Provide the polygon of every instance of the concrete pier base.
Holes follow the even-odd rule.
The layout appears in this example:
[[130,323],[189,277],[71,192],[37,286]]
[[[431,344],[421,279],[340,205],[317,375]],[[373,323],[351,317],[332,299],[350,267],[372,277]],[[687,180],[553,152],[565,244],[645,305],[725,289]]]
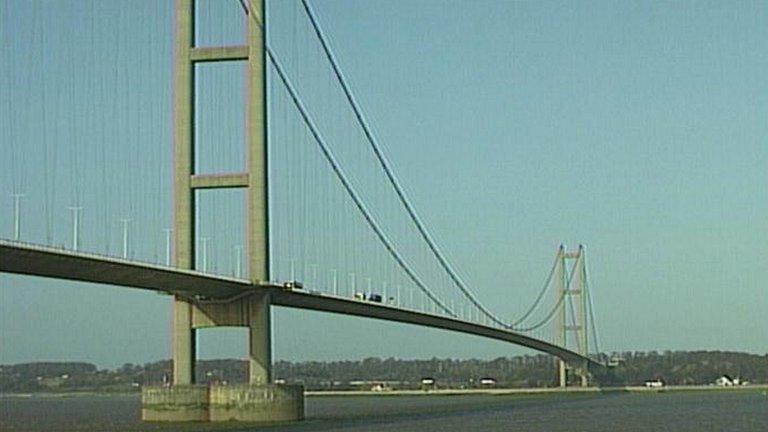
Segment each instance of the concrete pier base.
[[169,387],[143,387],[141,401],[142,400],[141,419],[145,421],[166,422],[197,421],[208,421],[209,392],[207,386],[195,385],[178,385]]
[[257,423],[296,421],[304,419],[304,395],[302,386],[276,385],[246,385],[228,386],[196,386],[146,387],[142,388],[142,406],[141,417],[143,421],[162,422],[209,421],[237,421]]
[[304,415],[304,401],[303,388],[299,386],[271,385],[264,386],[246,385],[239,386],[214,386],[209,389],[209,421],[216,421],[274,422],[303,420]]

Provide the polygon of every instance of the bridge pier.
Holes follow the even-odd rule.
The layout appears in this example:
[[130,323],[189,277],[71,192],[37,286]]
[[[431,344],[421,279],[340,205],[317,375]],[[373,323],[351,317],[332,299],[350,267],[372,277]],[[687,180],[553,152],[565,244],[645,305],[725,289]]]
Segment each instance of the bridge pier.
[[271,325],[270,296],[266,293],[254,293],[242,298],[228,301],[217,301],[199,302],[192,309],[192,329],[227,326],[232,327],[248,327],[248,351],[249,359],[248,382],[253,385],[264,385],[271,382],[271,367],[272,363],[271,352]]
[[[167,387],[145,387],[142,392],[142,419],[146,421],[164,422],[199,421],[223,421],[268,422],[302,420],[304,415],[304,399],[302,386],[271,384],[271,335],[270,296],[264,292],[233,300],[201,302],[192,305],[181,300],[175,300],[174,308],[174,385]],[[194,332],[201,328],[222,326],[248,327],[249,361],[248,383],[239,385],[194,385]]]
[[587,362],[582,363],[574,366],[572,369],[579,379],[579,387],[589,387],[589,372]]
[[579,373],[580,379],[580,386],[583,387],[588,387],[589,385],[589,374],[587,370],[585,365],[580,374]]
[[556,359],[558,375],[558,383],[560,388],[564,388],[567,387],[567,366],[564,361],[560,359]]
[[270,304],[268,295],[260,298],[250,300],[249,305],[249,383],[253,385],[263,385],[271,382],[271,367],[272,363],[271,352],[271,327]]
[[177,385],[190,385],[194,383],[196,355],[196,332],[192,325],[193,306],[188,302],[175,297],[172,307],[172,330],[171,334],[172,340],[172,382]]
[[573,371],[579,378],[579,387],[589,387],[589,370],[586,362],[576,366],[567,364],[566,362],[558,358],[556,359],[558,378],[557,376],[558,387],[565,389],[568,383],[569,371]]
[[142,420],[153,422],[198,422],[237,421],[259,423],[302,420],[304,411],[303,387],[299,386],[273,385],[245,385],[178,385],[167,387],[155,386],[142,388],[142,407],[141,412]]

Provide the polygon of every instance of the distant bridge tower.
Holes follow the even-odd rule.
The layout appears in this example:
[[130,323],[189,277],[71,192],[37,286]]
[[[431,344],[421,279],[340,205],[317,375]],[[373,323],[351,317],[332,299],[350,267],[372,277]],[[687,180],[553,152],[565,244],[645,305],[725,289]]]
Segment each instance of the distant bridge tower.
[[[555,298],[557,313],[554,328],[554,344],[567,348],[570,342],[576,352],[587,358],[588,352],[587,323],[586,272],[584,247],[580,244],[576,251],[568,252],[565,247],[561,245],[558,251],[555,272]],[[556,367],[560,387],[566,387],[568,378],[568,367],[562,359],[556,359]],[[588,374],[586,365],[579,366],[569,365],[574,368],[581,379],[581,386],[588,386]]]
[[[196,269],[195,218],[195,194],[198,189],[246,188],[247,269],[250,280],[255,284],[269,280],[267,185],[267,146],[265,88],[264,9],[263,0],[249,0],[243,3],[248,5],[247,34],[247,45],[228,47],[194,47],[195,16],[193,0],[176,0],[175,10],[174,93],[173,99],[174,115],[173,153],[174,157],[174,265],[179,268]],[[237,173],[199,174],[194,172],[194,91],[194,72],[196,63],[225,61],[247,61],[246,134],[246,171]],[[267,384],[271,381],[270,299],[268,294],[255,294],[249,297],[226,303],[191,302],[187,298],[176,297],[173,306],[172,352],[173,358],[173,383],[177,385],[193,384],[195,375],[195,332],[197,328],[216,326],[243,326],[249,328],[249,383],[254,384]]]

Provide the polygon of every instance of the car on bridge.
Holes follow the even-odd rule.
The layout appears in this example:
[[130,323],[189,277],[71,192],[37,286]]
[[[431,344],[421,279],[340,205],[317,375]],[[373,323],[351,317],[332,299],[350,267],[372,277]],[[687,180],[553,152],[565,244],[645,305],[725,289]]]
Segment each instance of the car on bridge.
[[355,292],[353,297],[357,300],[365,301],[365,300],[373,302],[382,303],[383,299],[382,295],[374,293]]
[[283,284],[283,288],[287,290],[302,289],[303,289],[303,284],[302,282],[294,281],[288,281]]

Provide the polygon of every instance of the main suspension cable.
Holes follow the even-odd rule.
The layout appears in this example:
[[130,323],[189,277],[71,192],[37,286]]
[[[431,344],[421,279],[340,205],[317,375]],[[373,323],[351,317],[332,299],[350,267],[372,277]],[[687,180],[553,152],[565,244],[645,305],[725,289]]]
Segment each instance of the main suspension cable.
[[593,339],[595,346],[595,352],[599,355],[601,351],[600,350],[595,318],[593,301],[590,287],[588,274],[587,272],[586,261],[583,263],[584,267],[584,287],[586,295],[588,300],[590,323]]
[[564,300],[567,293],[567,286],[568,287],[572,286],[571,285],[573,275],[573,271],[577,263],[574,263],[571,270],[568,274],[565,285],[566,286],[566,290],[561,292],[556,303],[547,315],[540,321],[536,324],[532,326],[524,328],[516,328],[513,330],[520,332],[527,332],[535,330],[547,324],[553,317]]
[[349,87],[346,80],[324,35],[312,10],[306,0],[301,0],[303,7],[322,46],[323,50],[346,97],[351,106],[358,121],[379,163],[403,206],[422,237],[435,257],[454,283],[469,300],[490,319],[496,323],[506,328],[513,327],[501,320],[480,303],[458,275],[434,241],[410,202],[395,175],[389,162],[384,155],[378,142],[372,132],[365,117]]
[[339,180],[368,224],[393,258],[409,277],[443,312],[455,317],[457,315],[440,301],[426,286],[406,262],[376,222],[347,178],[306,110],[276,57],[269,48],[265,47],[266,53],[289,94],[293,102],[313,137],[320,147],[321,151]]
[[538,294],[537,297],[533,303],[523,315],[518,319],[512,323],[512,327],[515,327],[520,324],[524,321],[532,314],[543,298],[550,284],[556,268],[560,255],[558,254],[555,259],[545,282]]
[[[305,0],[301,0],[302,5],[316,35],[330,64],[334,74],[376,158],[404,208],[433,255],[452,281],[472,304],[493,322],[505,328],[520,331],[529,331],[540,327],[549,321],[563,299],[559,299],[556,306],[543,321],[529,328],[518,329],[514,327],[529,317],[541,302],[555,270],[556,262],[552,267],[544,285],[534,302],[518,320],[511,324],[504,322],[484,306],[469,289],[437,245],[408,198],[394,173],[390,163],[385,156],[347,82],[310,6]],[[440,301],[419,279],[397,251],[370,214],[341,170],[307,113],[274,54],[265,42],[265,51],[286,88],[313,136],[320,146],[325,157],[371,228],[399,265],[419,288],[442,309],[453,317],[457,315]],[[256,22],[263,31],[264,27],[261,18],[251,14],[244,0],[239,1],[244,12]]]

